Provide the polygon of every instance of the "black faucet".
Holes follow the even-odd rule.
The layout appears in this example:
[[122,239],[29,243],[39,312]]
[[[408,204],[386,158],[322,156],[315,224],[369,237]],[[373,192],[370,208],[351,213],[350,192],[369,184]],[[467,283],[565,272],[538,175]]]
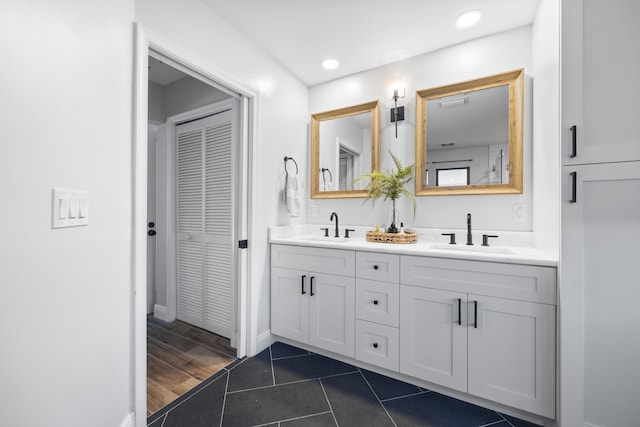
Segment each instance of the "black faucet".
[[467,241],[466,245],[473,245],[472,239],[471,224],[471,215],[469,212],[467,215]]
[[335,217],[335,236],[333,237],[339,237],[339,228],[338,217],[337,213],[333,212],[332,212],[330,217],[330,221],[333,221]]

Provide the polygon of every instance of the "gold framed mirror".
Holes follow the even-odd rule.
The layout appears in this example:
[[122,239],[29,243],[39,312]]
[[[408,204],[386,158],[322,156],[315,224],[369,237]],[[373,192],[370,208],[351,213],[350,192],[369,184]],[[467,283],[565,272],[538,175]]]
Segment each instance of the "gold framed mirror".
[[444,195],[499,194],[522,194],[523,172],[523,125],[524,69],[513,71],[461,83],[416,91],[416,137],[415,141],[416,159],[416,196]]
[[367,193],[364,189],[365,183],[359,183],[353,184],[353,180],[361,176],[379,168],[379,153],[380,115],[379,100],[311,115],[311,168],[310,172],[311,192],[311,198],[315,199],[332,198],[347,198],[366,197]]

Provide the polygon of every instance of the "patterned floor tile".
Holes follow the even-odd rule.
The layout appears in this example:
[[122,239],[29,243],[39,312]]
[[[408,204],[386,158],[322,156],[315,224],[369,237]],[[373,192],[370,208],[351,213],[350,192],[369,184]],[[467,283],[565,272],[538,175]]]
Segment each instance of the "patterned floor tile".
[[330,403],[331,407],[339,426],[394,427],[393,423],[369,386],[360,373],[355,373],[326,378],[321,380]]
[[357,368],[351,365],[332,359],[316,354],[309,354],[311,355],[297,357],[273,360],[273,365],[276,384],[280,384],[297,381],[312,379],[353,372],[357,372]]
[[224,412],[222,427],[247,427],[316,414],[329,411],[329,407],[321,385],[318,380],[313,380],[289,384],[274,386],[227,394]]

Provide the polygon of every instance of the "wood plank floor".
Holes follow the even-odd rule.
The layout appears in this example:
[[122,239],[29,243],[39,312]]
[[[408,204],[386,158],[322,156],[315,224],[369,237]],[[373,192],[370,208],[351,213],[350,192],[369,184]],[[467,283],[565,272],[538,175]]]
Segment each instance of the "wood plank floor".
[[150,314],[147,318],[147,415],[150,415],[171,402],[220,370],[235,360],[236,351],[231,347],[228,339],[180,321],[176,321],[169,323],[156,319]]

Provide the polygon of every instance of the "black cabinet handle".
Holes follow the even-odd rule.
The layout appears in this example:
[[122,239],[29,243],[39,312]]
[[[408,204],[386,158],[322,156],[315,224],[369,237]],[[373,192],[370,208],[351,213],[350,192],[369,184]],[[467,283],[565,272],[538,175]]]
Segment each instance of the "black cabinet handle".
[[576,203],[577,201],[577,171],[576,173],[575,171],[570,173],[572,182],[571,199],[568,201],[571,203]]
[[478,308],[478,301],[474,301],[474,328],[477,328],[478,324],[477,322]]
[[379,301],[377,300],[373,300],[373,304],[376,305],[380,304],[379,303]]
[[374,270],[378,270],[379,268],[379,266],[378,265],[374,265],[373,268]]
[[306,294],[304,286],[305,282],[306,275],[302,275],[301,278],[301,293],[302,295]]
[[155,236],[157,234],[155,230],[148,230],[148,232],[147,232],[149,236]]
[[373,346],[374,348],[378,348],[378,343],[374,343]]
[[310,296],[315,296],[313,288],[315,276],[311,276],[310,279]]
[[462,299],[460,298],[458,298],[458,324],[460,327],[461,323],[461,317],[462,309],[461,311],[462,303]]
[[570,130],[572,134],[572,151],[570,155],[571,158],[575,158],[577,155],[577,129],[576,125],[570,126]]

